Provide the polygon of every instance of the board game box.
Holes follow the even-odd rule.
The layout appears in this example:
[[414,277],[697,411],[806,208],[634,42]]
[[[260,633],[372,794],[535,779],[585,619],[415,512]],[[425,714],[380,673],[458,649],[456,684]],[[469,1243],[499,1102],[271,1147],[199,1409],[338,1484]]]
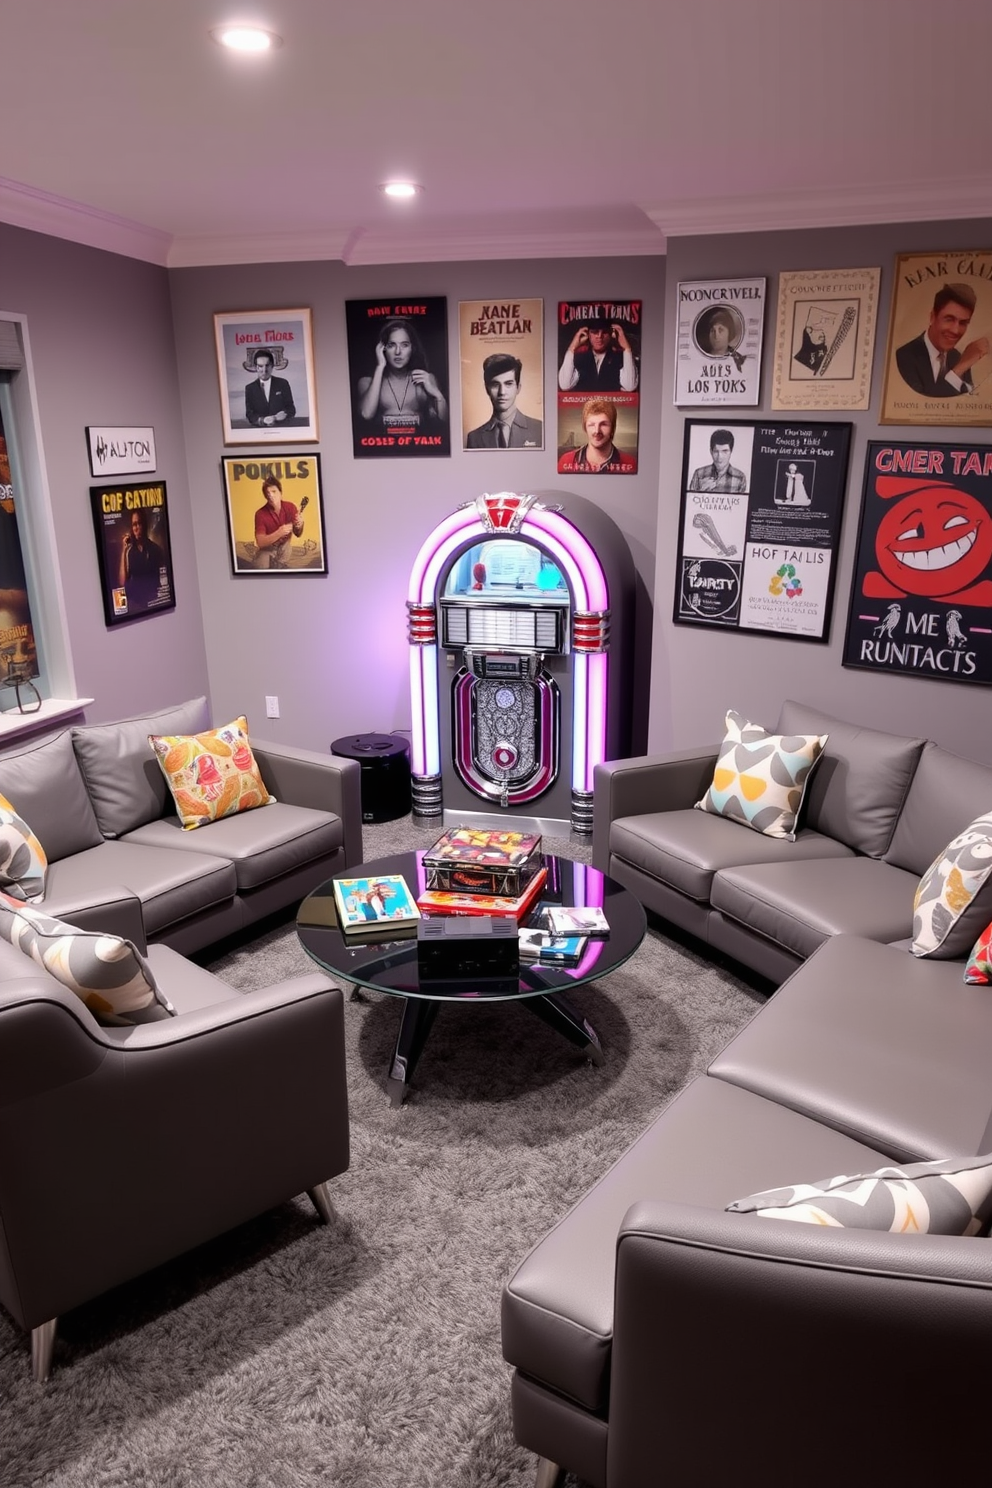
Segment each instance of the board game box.
[[461,827],[446,830],[424,855],[423,862],[427,889],[433,891],[492,895],[515,898],[520,895],[542,865],[541,836],[519,832]]
[[511,916],[519,921],[535,901],[543,886],[547,875],[545,868],[541,867],[533,875],[519,896],[493,895],[475,891],[463,892],[427,890],[419,895],[417,903],[422,912],[430,914],[481,915]]

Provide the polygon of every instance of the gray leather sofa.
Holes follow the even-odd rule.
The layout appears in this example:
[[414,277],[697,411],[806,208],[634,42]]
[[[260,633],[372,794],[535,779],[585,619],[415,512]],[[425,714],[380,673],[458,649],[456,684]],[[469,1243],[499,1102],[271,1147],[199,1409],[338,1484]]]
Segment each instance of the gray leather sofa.
[[[986,1238],[842,1229],[727,1212],[727,1204],[756,1192],[904,1162],[988,1153],[992,1147],[992,988],[965,984],[962,961],[918,959],[907,951],[914,883],[943,846],[992,802],[992,771],[923,742],[854,729],[797,704],[785,705],[783,731],[829,732],[834,764],[818,781],[794,857],[745,852],[757,834],[696,811],[702,830],[695,839],[685,813],[709,781],[716,751],[605,765],[597,781],[594,859],[641,894],[646,904],[767,975],[798,966],[702,1077],[696,1078],[522,1263],[504,1290],[502,1324],[517,1441],[539,1455],[538,1483],[550,1486],[565,1468],[596,1488],[711,1485],[731,1479],[743,1485],[965,1481],[985,1466],[976,1422],[984,1418],[992,1305],[992,1242]],[[713,825],[743,840],[719,856]]]
[[148,734],[193,734],[212,726],[205,699],[201,698],[122,722],[68,729],[0,754],[0,789],[37,835],[49,861],[44,911],[98,928],[114,929],[113,905],[134,895],[140,900],[147,940],[191,953],[297,902],[330,875],[362,858],[360,766],[354,761],[251,739],[265,784],[277,803],[219,820],[190,831],[181,828],[163,773],[148,743]]

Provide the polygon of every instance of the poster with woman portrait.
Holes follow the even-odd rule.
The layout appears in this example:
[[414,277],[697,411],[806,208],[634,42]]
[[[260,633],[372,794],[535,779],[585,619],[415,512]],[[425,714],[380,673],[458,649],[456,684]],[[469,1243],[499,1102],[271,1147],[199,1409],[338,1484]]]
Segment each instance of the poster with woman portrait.
[[346,301],[346,314],[354,451],[355,458],[425,458],[451,455],[447,331],[447,303],[444,297],[405,298]]
[[715,281],[680,282],[677,287],[677,334],[674,403],[681,406],[726,405],[758,405],[759,398],[766,281],[765,277]]
[[989,426],[992,422],[992,249],[900,254],[896,259],[880,424],[943,426]]

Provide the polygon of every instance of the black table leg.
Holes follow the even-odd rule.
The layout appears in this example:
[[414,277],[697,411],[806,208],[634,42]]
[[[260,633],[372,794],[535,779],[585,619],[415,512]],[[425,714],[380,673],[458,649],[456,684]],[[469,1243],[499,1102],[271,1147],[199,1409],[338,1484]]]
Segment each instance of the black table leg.
[[596,1065],[604,1064],[604,1056],[599,1038],[593,1027],[572,1004],[564,992],[551,992],[541,995],[522,999],[522,1005],[545,1022],[572,1043],[578,1045],[589,1060]]
[[404,1004],[403,1016],[385,1087],[394,1108],[401,1106],[409,1088],[409,1084],[434,1022],[438,1008],[438,1002],[417,998],[406,998]]

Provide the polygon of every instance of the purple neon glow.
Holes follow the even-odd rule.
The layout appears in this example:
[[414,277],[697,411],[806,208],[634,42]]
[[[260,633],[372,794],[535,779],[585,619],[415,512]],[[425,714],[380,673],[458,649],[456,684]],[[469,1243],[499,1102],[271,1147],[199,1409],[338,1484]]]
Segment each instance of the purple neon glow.
[[483,525],[475,514],[467,510],[460,510],[443,520],[431,533],[419,551],[411,574],[408,598],[413,603],[428,603],[434,600],[434,584],[425,584],[426,570],[437,550],[449,536],[463,534],[464,529],[475,528],[480,535],[484,530]]
[[594,551],[586,539],[565,516],[559,513],[541,510],[531,510],[522,524],[521,532],[526,534],[529,527],[534,527],[548,539],[555,541],[569,554],[582,578],[586,594],[582,600],[576,595],[579,608],[597,611],[606,610],[610,604],[605,576]]
[[583,791],[587,789],[585,782],[587,775],[588,691],[588,653],[573,653],[573,719],[571,784],[573,789]]
[[586,784],[583,788],[590,792],[593,788],[593,772],[596,765],[603,762],[606,756],[607,692],[609,657],[607,653],[588,654],[587,709]]

